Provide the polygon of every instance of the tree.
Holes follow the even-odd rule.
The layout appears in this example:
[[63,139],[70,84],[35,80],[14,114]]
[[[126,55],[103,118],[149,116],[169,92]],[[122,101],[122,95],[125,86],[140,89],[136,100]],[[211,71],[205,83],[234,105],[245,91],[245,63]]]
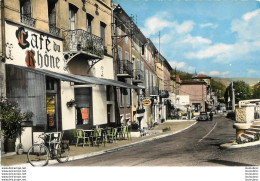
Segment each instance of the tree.
[[[236,81],[234,82],[233,83],[233,88],[235,91],[235,103],[237,103],[242,100],[246,100],[251,98],[251,94],[249,85],[247,84],[243,81]],[[232,96],[232,83],[230,83],[230,84],[226,89],[224,97],[225,97],[226,102],[228,102],[228,98],[229,96],[231,101],[233,97]]]
[[252,98],[255,99],[260,99],[260,82],[259,82],[253,86],[251,92],[252,90]]
[[224,97],[225,89],[226,91],[226,86],[220,82],[213,79],[210,80],[210,84],[211,86],[213,91],[216,92],[217,92],[218,96],[218,98],[222,98]]

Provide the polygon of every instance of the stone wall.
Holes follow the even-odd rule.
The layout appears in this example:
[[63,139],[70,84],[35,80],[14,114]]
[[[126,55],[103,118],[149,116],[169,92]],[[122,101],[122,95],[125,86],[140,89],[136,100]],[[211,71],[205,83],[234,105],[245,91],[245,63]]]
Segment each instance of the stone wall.
[[242,123],[246,123],[246,107],[244,107],[236,109],[236,122]]

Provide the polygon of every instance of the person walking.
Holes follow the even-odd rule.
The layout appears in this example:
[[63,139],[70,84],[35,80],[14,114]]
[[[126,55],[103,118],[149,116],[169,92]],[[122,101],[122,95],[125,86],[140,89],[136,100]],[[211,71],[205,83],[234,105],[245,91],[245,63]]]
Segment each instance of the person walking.
[[212,110],[209,115],[210,117],[211,122],[213,119],[213,115]]

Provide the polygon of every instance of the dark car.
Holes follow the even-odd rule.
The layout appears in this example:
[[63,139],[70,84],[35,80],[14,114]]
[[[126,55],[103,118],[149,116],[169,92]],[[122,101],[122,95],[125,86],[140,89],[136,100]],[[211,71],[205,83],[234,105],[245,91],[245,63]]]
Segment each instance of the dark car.
[[197,120],[200,121],[204,121],[209,120],[209,114],[208,116],[207,112],[200,112],[200,114]]

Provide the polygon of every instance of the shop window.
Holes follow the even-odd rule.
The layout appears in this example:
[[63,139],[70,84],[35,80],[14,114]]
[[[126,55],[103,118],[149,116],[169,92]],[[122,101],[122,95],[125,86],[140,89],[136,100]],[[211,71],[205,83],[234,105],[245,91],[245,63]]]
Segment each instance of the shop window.
[[[58,80],[48,77],[46,77],[46,92],[45,101],[45,105],[47,120],[47,131],[56,131],[59,129],[59,124],[62,125],[61,124],[58,118],[58,114],[57,114],[59,106],[58,99],[59,94],[58,93]],[[58,125],[58,121],[59,123]]]
[[102,22],[100,22],[100,36],[103,40],[103,44],[105,45],[105,34],[106,24]]
[[75,6],[71,4],[69,4],[69,29],[71,30],[75,30],[76,28],[76,16],[78,8]]
[[56,86],[55,81],[54,79],[46,79],[46,90],[56,90]]
[[93,16],[87,13],[86,16],[86,22],[87,28],[87,32],[92,33],[92,22],[94,18]]
[[76,113],[77,113],[76,117],[77,119],[76,124],[79,125],[83,125],[92,124],[92,122],[91,122],[93,117],[92,106],[92,89],[90,88],[77,88],[74,90],[76,105]]

